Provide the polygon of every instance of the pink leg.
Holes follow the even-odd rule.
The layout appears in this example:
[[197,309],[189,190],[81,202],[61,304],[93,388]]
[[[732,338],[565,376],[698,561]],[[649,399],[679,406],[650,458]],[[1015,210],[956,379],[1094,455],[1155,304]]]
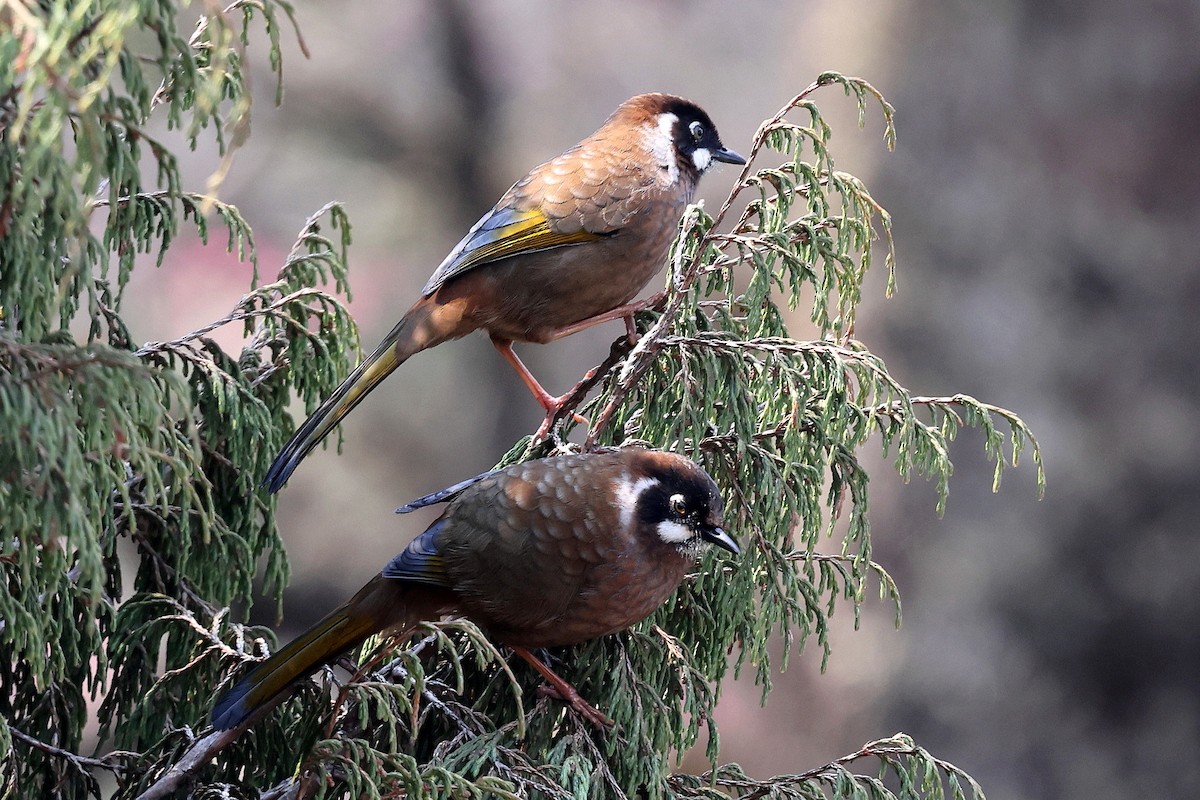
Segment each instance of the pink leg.
[[[548,433],[554,415],[573,392],[574,388],[561,396],[555,397],[546,391],[514,352],[511,341],[492,336],[492,343],[502,357],[517,373],[530,392],[548,414],[535,435],[535,439],[540,439]],[[546,341],[554,341],[598,324],[623,318],[630,346],[635,345],[638,339],[634,325],[634,316],[637,312],[656,305],[664,298],[666,292],[660,292],[648,298],[618,307],[554,331]],[[581,424],[588,424],[588,419],[574,413],[574,419]],[[582,380],[591,378],[591,373]]]
[[555,673],[526,649],[521,647],[512,647],[513,651],[531,665],[553,688],[562,700],[567,703],[579,714],[598,728],[606,729],[612,727],[614,723],[597,709],[585,701],[576,689]]
[[665,292],[660,292],[643,300],[624,305],[559,329],[552,334],[550,341],[568,336],[595,325],[620,318],[624,318],[631,345],[635,344],[637,339],[633,326],[633,315],[640,311],[655,305],[663,299]]
[[546,391],[514,352],[511,341],[492,337],[492,343],[501,356],[517,373],[538,402],[547,411],[553,413],[561,406],[561,398],[552,396]]
[[[546,417],[535,435],[535,439],[540,439],[548,433],[554,415],[562,406],[566,399],[572,392],[556,397],[546,391],[514,352],[510,341],[493,337],[492,343],[502,357],[517,373],[538,402],[547,412]],[[581,424],[587,425],[589,420],[575,413],[573,418]]]

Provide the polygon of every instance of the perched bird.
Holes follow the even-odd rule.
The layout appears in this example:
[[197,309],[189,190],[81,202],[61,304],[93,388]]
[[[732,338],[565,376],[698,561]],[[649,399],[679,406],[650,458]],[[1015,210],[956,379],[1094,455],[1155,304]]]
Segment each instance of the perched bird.
[[374,351],[299,428],[271,465],[264,480],[271,493],[282,487],[303,457],[377,384],[415,353],[482,329],[551,417],[563,401],[545,391],[512,350],[513,341],[546,343],[601,322],[623,318],[632,337],[632,315],[647,304],[630,302],[662,267],[685,206],[692,201],[699,178],[716,161],[743,165],[746,159],[725,148],[708,114],[690,101],[667,94],[643,94],[622,103],[595,133],[519,180],[452,250],[423,288],[419,298]]
[[212,717],[216,729],[232,729],[284,698],[290,686],[375,633],[404,634],[422,622],[448,615],[465,616],[533,665],[578,712],[599,725],[608,721],[569,685],[529,652],[530,648],[569,645],[620,631],[648,616],[668,599],[707,542],[738,554],[738,544],[721,528],[723,503],[716,485],[704,470],[684,456],[627,447],[616,451],[549,457],[493,471],[422,498],[397,510],[403,512],[447,501],[444,513],[347,602],[251,671],[216,701]]

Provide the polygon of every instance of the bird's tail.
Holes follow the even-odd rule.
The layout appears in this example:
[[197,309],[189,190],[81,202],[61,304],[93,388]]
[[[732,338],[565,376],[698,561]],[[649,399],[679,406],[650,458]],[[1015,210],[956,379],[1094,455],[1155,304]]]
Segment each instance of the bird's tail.
[[437,589],[416,586],[377,576],[349,601],[326,616],[314,626],[255,667],[217,700],[212,711],[213,726],[221,731],[235,728],[260,709],[270,707],[283,697],[290,686],[376,633],[406,631],[422,621],[437,619],[449,604]]
[[457,321],[446,307],[432,298],[422,298],[405,315],[372,353],[357,367],[299,428],[278,454],[268,470],[263,482],[271,493],[277,492],[287,481],[300,462],[373,388],[415,353],[461,333],[443,332],[445,325]]
[[337,388],[296,431],[277,456],[266,473],[264,483],[271,493],[278,491],[286,482],[300,462],[329,432],[349,412],[380,382],[404,362],[408,354],[400,355],[397,341],[405,335],[406,320],[402,319],[383,341]]
[[212,721],[215,728],[225,730],[237,727],[259,708],[269,705],[295,682],[311,674],[343,652],[365,640],[372,632],[369,620],[361,616],[357,619],[347,613],[347,607],[343,606],[327,616],[315,626],[278,651],[267,660],[261,663],[222,695],[213,708]]

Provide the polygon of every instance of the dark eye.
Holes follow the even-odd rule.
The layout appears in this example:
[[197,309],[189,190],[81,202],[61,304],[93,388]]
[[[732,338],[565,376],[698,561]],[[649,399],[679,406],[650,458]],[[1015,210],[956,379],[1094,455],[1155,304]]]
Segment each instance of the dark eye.
[[689,130],[695,141],[700,141],[704,136],[706,131],[704,125],[698,121],[692,121],[689,126]]
[[687,508],[684,496],[680,494],[674,494],[669,500],[671,512],[678,517],[682,517],[686,515]]

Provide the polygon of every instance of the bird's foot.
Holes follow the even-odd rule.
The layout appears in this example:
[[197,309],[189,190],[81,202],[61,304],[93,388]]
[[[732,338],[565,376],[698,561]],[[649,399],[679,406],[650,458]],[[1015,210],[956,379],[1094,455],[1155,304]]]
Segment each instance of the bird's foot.
[[[578,383],[562,395],[555,397],[543,391],[537,398],[539,402],[547,412],[546,416],[534,437],[534,441],[538,441],[548,435],[556,417],[561,410],[573,396],[585,385],[595,377],[595,367],[586,373]],[[576,423],[586,426],[590,426],[590,421],[578,413],[572,412],[571,416]]]
[[614,722],[584,700],[575,688],[524,647],[512,646],[512,650],[535,669],[548,683],[539,689],[540,693],[556,696],[568,704],[575,712],[598,728],[605,730],[613,728]]
[[[545,417],[534,437],[534,441],[538,441],[548,436],[555,420],[558,412],[561,408],[561,405],[552,409],[548,409]],[[586,418],[577,413],[572,412],[571,417],[577,423],[590,428],[590,421]]]
[[589,703],[571,686],[564,682],[565,692],[557,686],[551,683],[542,684],[537,690],[539,695],[556,699],[568,704],[574,712],[580,715],[585,721],[602,730],[608,730],[614,727],[614,721],[605,715]]
[[[533,376],[512,350],[512,341],[492,337],[493,344],[502,357],[513,367],[536,400],[546,411],[546,416],[534,437],[534,441],[539,441],[547,436],[556,416],[578,390],[589,380],[594,377],[595,369],[591,370],[582,380],[564,394],[556,397],[548,393]],[[582,425],[590,425],[589,420],[575,413],[571,413],[574,420]]]
[[[549,411],[533,437],[533,441],[536,442],[546,438],[549,434],[555,420],[557,409]],[[576,413],[572,413],[572,417],[574,421],[582,425],[590,427],[590,421],[586,418]]]

